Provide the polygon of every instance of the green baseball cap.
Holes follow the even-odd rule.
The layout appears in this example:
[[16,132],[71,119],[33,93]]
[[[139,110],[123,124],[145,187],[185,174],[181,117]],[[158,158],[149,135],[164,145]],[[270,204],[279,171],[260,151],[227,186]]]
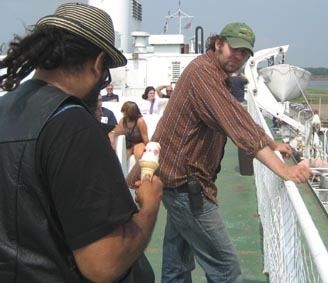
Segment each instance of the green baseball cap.
[[244,23],[234,22],[235,23],[230,23],[225,26],[222,30],[219,35],[224,36],[232,48],[245,48],[249,50],[253,56],[253,49],[255,41],[255,35],[253,31],[249,26]]

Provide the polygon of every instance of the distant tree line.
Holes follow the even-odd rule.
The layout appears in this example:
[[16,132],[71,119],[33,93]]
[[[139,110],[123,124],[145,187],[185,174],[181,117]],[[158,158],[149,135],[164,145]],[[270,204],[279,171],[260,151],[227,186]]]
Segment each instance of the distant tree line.
[[313,75],[311,76],[328,76],[328,68],[320,67],[314,68],[310,67],[312,68],[304,68],[307,70]]

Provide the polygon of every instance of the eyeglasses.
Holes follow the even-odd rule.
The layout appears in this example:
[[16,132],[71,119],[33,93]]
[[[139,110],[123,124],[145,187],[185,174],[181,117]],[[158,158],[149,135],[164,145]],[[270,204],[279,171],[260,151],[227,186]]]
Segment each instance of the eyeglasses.
[[104,79],[100,86],[100,89],[104,89],[105,88],[110,84],[112,80],[111,76],[110,71],[107,67],[104,72]]

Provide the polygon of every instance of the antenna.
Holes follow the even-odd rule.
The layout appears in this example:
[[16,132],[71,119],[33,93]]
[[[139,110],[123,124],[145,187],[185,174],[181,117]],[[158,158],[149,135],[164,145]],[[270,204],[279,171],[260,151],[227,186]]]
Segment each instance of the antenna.
[[4,53],[6,45],[4,42],[0,44],[0,56],[3,52]]
[[[168,19],[167,16],[164,24],[163,33],[166,34],[168,29]],[[170,11],[168,11],[168,16],[170,16]]]
[[[182,28],[182,20],[187,18],[192,20],[194,17],[189,15],[183,11],[182,12],[181,5],[181,0],[179,0],[178,4],[178,8],[176,12],[171,15],[166,16],[166,23],[171,19],[178,19],[179,27],[179,34],[181,34]],[[168,25],[167,26],[168,28]]]

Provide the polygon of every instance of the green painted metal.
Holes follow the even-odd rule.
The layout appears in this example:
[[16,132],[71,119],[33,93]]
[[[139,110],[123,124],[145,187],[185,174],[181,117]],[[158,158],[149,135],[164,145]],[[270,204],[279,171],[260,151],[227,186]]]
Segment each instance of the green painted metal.
[[303,185],[298,185],[299,191],[304,202],[307,208],[318,231],[323,242],[327,249],[328,249],[328,219],[327,214],[312,190],[307,184],[301,184]]

